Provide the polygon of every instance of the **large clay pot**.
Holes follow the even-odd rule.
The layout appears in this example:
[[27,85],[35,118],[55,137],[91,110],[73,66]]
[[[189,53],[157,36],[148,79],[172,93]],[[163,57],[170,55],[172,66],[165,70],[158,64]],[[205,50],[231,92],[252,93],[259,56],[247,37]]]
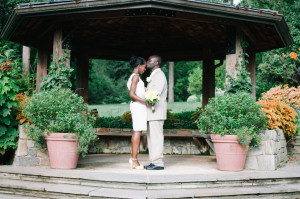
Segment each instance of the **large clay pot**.
[[76,168],[79,156],[79,155],[75,153],[76,148],[78,147],[78,143],[75,141],[78,140],[71,137],[75,134],[67,133],[52,133],[49,135],[45,135],[45,138],[47,143],[47,147],[49,154],[51,168],[56,169],[71,169]]
[[245,163],[247,152],[245,148],[241,145],[237,139],[237,135],[226,135],[222,136],[217,134],[211,134],[211,138],[214,144],[215,152],[216,153],[217,165],[219,170],[228,171],[239,171],[243,170]]

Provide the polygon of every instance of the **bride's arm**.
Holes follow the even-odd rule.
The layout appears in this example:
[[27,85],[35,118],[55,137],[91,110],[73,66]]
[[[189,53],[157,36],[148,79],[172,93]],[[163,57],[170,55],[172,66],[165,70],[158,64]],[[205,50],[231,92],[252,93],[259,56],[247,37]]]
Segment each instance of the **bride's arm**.
[[138,75],[134,75],[132,78],[132,81],[129,93],[130,99],[131,97],[134,101],[138,101],[142,103],[146,104],[148,103],[144,100],[146,99],[143,99],[137,96],[135,93],[138,81],[139,81],[139,77]]

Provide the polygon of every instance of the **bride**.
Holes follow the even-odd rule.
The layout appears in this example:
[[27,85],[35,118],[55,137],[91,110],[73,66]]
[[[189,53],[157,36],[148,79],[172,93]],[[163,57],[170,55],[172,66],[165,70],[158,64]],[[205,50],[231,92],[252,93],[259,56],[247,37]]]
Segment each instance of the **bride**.
[[129,160],[132,169],[140,169],[140,170],[144,169],[144,166],[140,164],[137,158],[138,148],[139,148],[141,132],[147,130],[147,103],[145,100],[145,89],[144,82],[140,79],[139,75],[144,73],[146,69],[146,62],[143,58],[139,57],[132,56],[129,61],[131,66],[133,67],[133,71],[127,82],[127,86],[129,90],[129,95],[132,100],[130,104],[130,109],[132,117],[133,127],[133,132],[131,140],[132,146],[132,156]]

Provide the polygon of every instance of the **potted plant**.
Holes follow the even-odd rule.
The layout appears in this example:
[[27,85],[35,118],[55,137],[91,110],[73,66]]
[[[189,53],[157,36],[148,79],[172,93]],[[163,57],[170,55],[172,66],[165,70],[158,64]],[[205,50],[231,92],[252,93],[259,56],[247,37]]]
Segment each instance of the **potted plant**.
[[28,131],[28,136],[30,137],[44,150],[48,149],[51,167],[56,168],[65,169],[76,168],[79,155],[85,156],[87,154],[89,144],[97,139],[97,137],[92,129],[92,124],[94,121],[94,117],[88,112],[88,108],[82,97],[80,97],[71,90],[70,76],[72,68],[63,66],[66,55],[56,61],[51,63],[48,74],[43,80],[41,84],[41,91],[33,94],[30,98],[26,99],[25,104],[22,108],[23,115],[30,120],[31,125],[27,125]]
[[23,114],[30,120],[33,125],[28,125],[29,130],[27,135],[32,138],[35,142],[39,144],[42,149],[48,149],[51,167],[65,169],[72,168],[76,168],[79,154],[86,155],[88,151],[88,145],[97,138],[92,129],[92,118],[88,116],[88,111],[87,104],[85,104],[83,98],[79,96],[69,89],[64,89],[54,88],[52,89],[33,94],[32,98],[27,98],[26,103],[23,107]]
[[246,93],[240,93],[232,94],[228,93],[228,94],[221,95],[211,99],[204,109],[202,111],[197,121],[197,125],[202,134],[210,134],[215,147],[218,169],[220,170],[235,171],[241,171],[244,167],[247,151],[249,144],[253,147],[258,146],[260,142],[259,132],[266,127],[267,123],[266,115],[262,111],[260,105],[256,103],[250,94]]

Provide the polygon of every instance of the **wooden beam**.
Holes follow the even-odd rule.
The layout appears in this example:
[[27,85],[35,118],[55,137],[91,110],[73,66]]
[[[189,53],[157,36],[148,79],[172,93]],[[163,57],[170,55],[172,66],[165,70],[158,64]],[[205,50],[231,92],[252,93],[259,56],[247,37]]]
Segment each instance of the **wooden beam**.
[[203,49],[203,54],[202,52],[203,58],[203,67],[202,92],[202,107],[206,106],[208,103],[209,99],[215,96],[215,73],[214,58],[213,53],[211,48],[206,48],[208,49]]
[[174,102],[174,62],[169,62],[169,91],[168,102]]
[[36,92],[38,92],[40,91],[40,87],[41,79],[42,78],[46,77],[47,73],[48,65],[49,67],[49,62],[50,58],[48,50],[42,49],[38,49],[38,53],[37,68],[36,88]]

